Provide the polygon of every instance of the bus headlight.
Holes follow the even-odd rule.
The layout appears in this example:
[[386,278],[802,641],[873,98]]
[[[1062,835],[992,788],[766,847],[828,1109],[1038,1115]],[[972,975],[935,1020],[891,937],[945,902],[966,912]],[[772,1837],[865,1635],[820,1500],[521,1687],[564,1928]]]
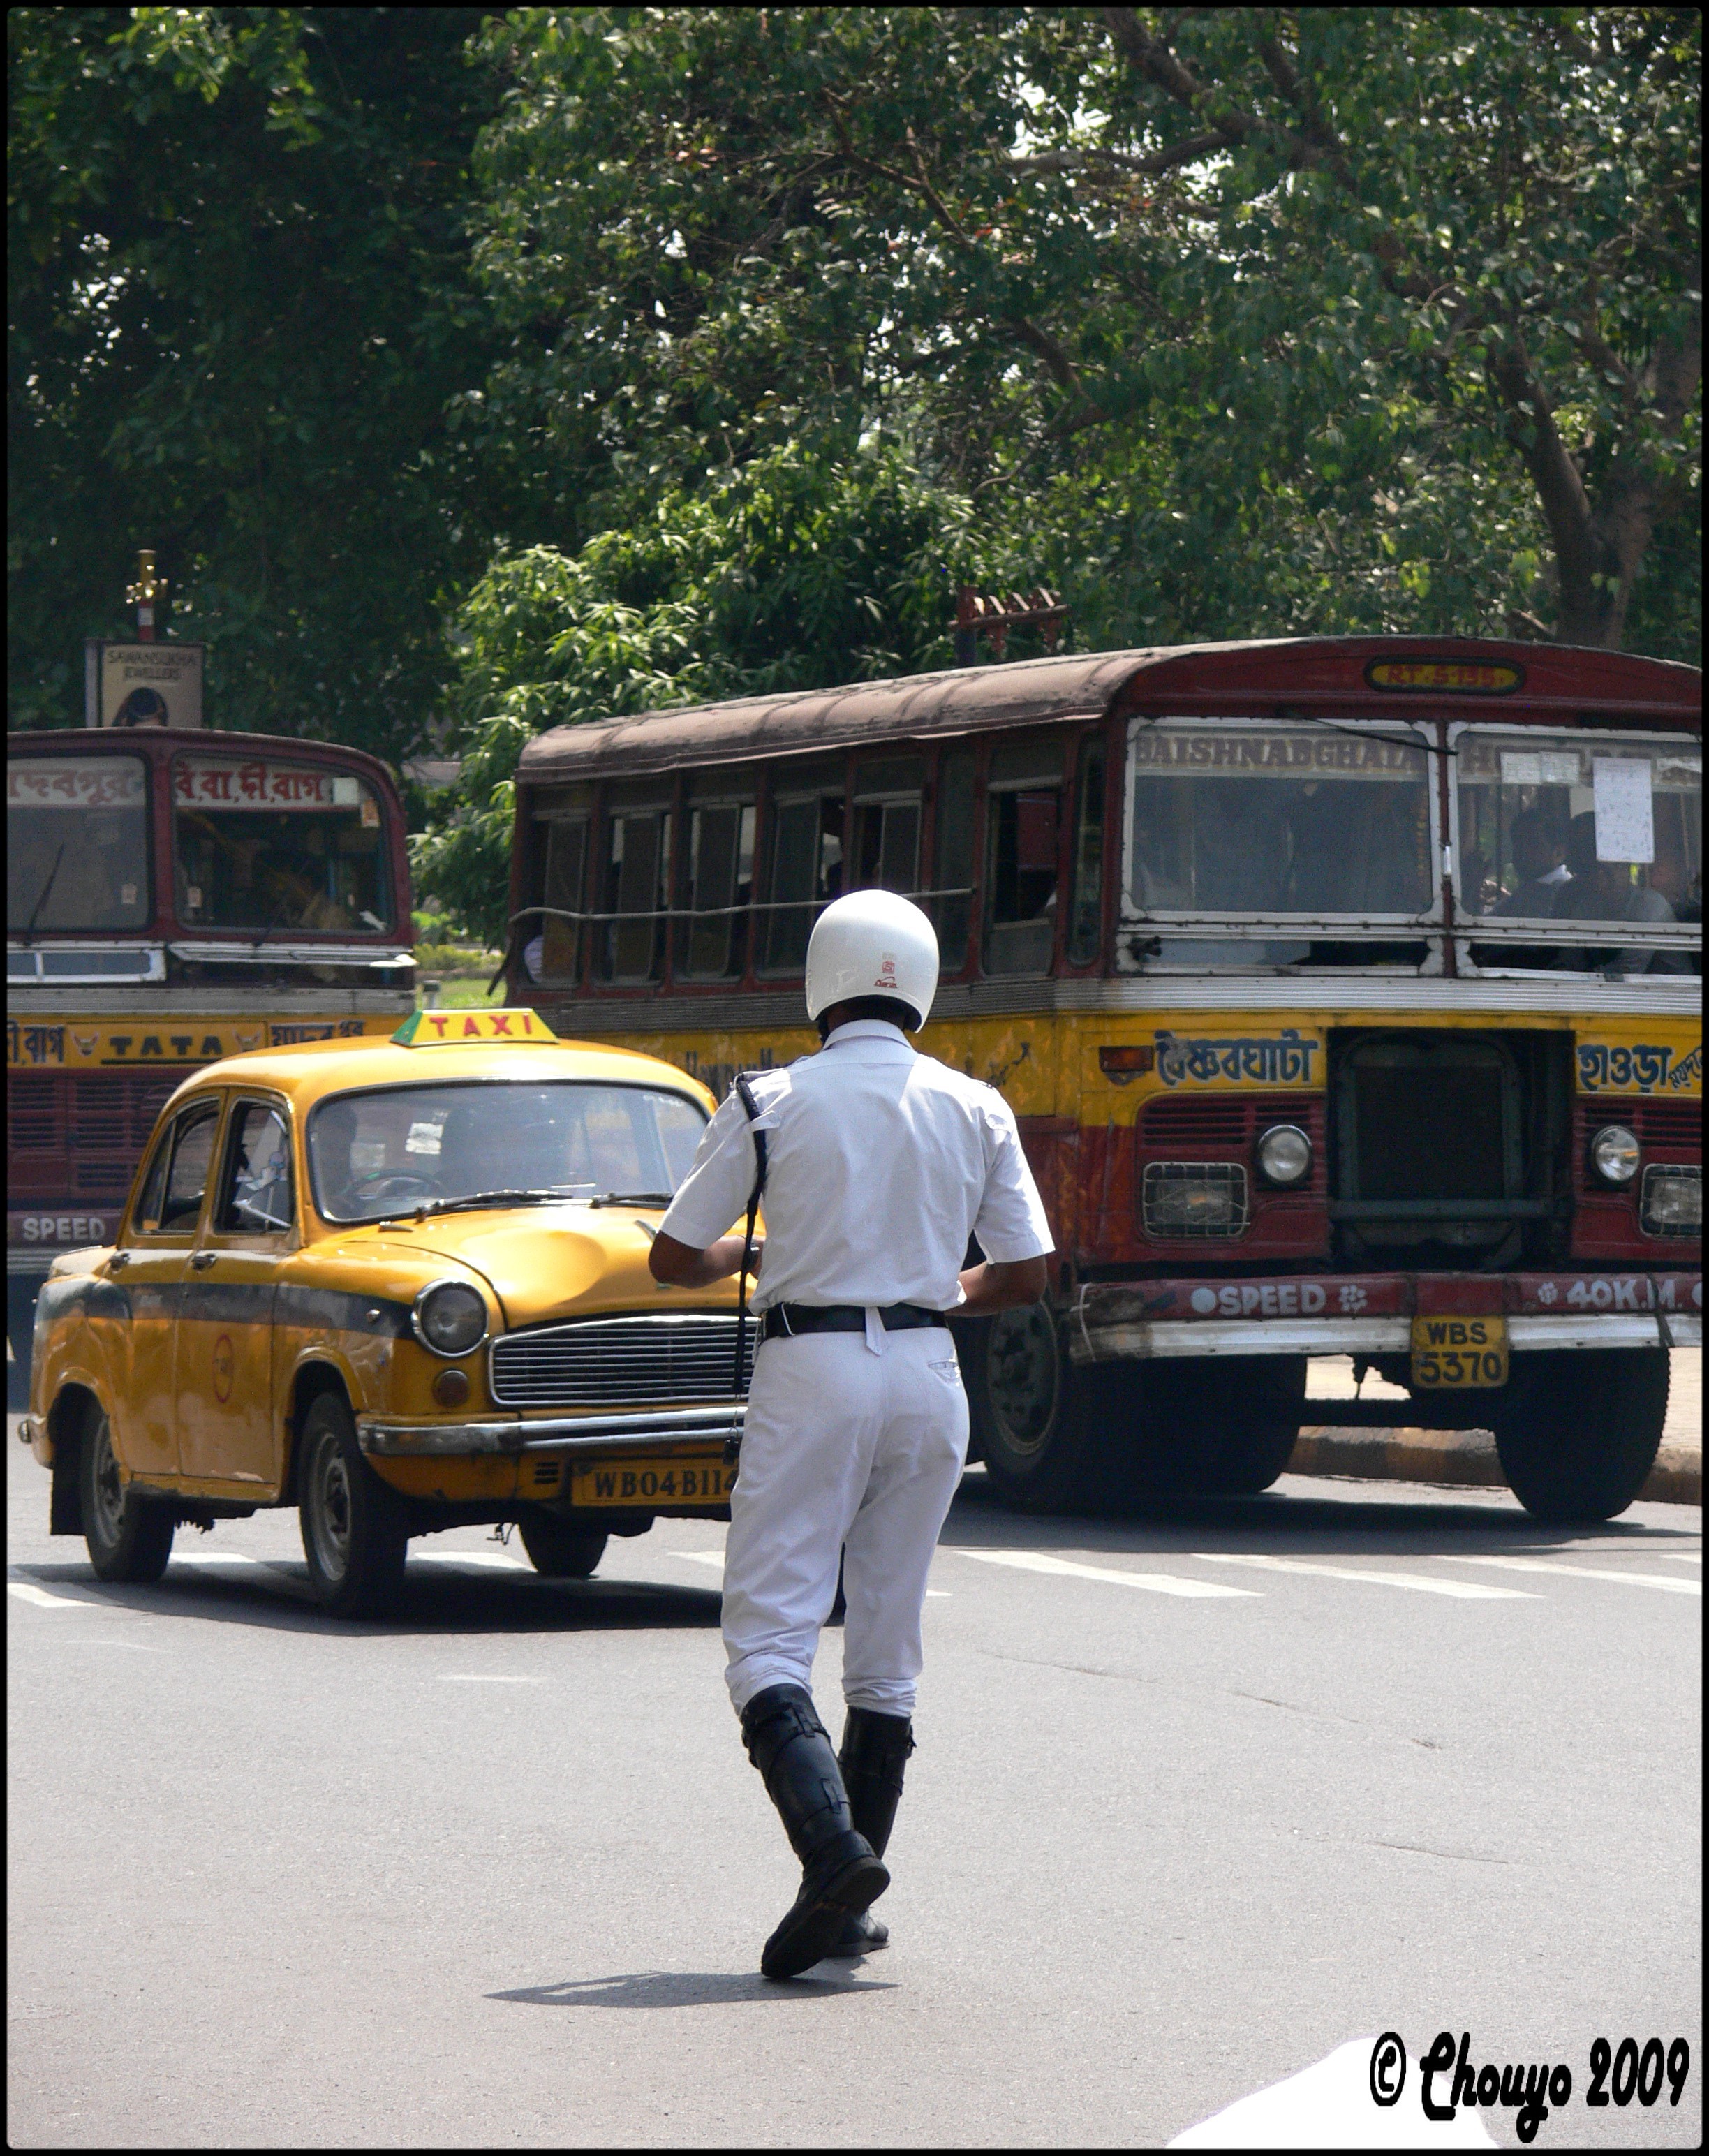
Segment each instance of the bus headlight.
[[1281,1125],[1267,1129],[1259,1138],[1256,1151],[1257,1163],[1263,1176],[1271,1184],[1285,1187],[1298,1183],[1310,1173],[1312,1160],[1312,1149],[1308,1135],[1296,1126]]
[[1611,1125],[1597,1131],[1590,1143],[1590,1158],[1595,1172],[1606,1182],[1620,1187],[1629,1183],[1637,1173],[1640,1159],[1640,1144],[1634,1132],[1623,1126]]
[[461,1281],[440,1281],[424,1289],[418,1297],[412,1311],[412,1327],[418,1340],[434,1353],[448,1358],[460,1357],[480,1345],[487,1333],[487,1312],[483,1298],[474,1288]]
[[1640,1224],[1645,1233],[1656,1236],[1690,1238],[1701,1237],[1702,1217],[1702,1173],[1700,1166],[1653,1165],[1645,1170],[1641,1194]]

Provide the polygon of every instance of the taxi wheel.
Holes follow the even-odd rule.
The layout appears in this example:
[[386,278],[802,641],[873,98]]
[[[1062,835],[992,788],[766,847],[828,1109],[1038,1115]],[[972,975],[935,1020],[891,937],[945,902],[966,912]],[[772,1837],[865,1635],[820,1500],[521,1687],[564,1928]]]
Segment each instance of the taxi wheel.
[[1659,1348],[1514,1355],[1510,1383],[1501,1394],[1489,1394],[1499,1458],[1509,1486],[1529,1513],[1549,1522],[1596,1522],[1616,1517],[1638,1496],[1655,1462],[1665,1420],[1670,1373],[1668,1353]]
[[177,1520],[171,1505],[147,1498],[123,1485],[113,1447],[109,1418],[97,1408],[89,1416],[83,1435],[80,1460],[82,1519],[86,1545],[94,1571],[102,1580],[134,1584],[157,1582],[168,1564]]
[[545,1578],[587,1578],[593,1573],[609,1539],[604,1531],[541,1514],[519,1522],[520,1537],[536,1571]]
[[1054,1312],[1042,1302],[1003,1311],[967,1329],[958,1344],[973,1428],[991,1481],[1004,1501],[1024,1511],[1044,1512],[1081,1509],[1096,1503],[1099,1493],[1095,1440],[1096,1400],[1103,1373],[1075,1368],[1064,1351]]
[[395,1595],[403,1580],[408,1537],[403,1504],[362,1458],[349,1409],[341,1399],[325,1393],[311,1404],[303,1424],[299,1487],[301,1533],[312,1592],[321,1606],[339,1617],[377,1613]]

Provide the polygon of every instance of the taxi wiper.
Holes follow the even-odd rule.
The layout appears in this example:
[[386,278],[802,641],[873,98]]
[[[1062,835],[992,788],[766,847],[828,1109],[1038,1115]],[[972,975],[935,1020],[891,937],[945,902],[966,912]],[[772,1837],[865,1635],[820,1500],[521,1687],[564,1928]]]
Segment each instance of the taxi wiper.
[[499,1190],[427,1201],[414,1209],[414,1217],[419,1219],[457,1210],[499,1207],[511,1204],[562,1203],[573,1198],[577,1191],[588,1186],[565,1185],[547,1188]]
[[674,1194],[654,1192],[642,1192],[632,1194],[608,1194],[588,1201],[592,1207],[626,1206],[652,1209],[667,1209],[674,1202]]

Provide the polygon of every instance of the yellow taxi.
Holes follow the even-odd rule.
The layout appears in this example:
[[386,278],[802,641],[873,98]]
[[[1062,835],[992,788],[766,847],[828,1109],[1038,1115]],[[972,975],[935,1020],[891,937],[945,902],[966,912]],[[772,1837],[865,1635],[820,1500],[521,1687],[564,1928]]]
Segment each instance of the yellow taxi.
[[535,1568],[554,1577],[590,1573],[611,1534],[639,1534],[659,1516],[726,1517],[742,1412],[734,1283],[688,1292],[656,1286],[645,1263],[658,1218],[691,1162],[713,1096],[677,1068],[630,1051],[560,1042],[531,1011],[417,1013],[387,1043],[318,1042],[237,1055],[197,1072],[166,1103],[113,1245],[58,1259],[38,1300],[27,1441],[51,1474],[50,1531],[84,1535],[95,1572],[107,1580],[156,1580],[168,1564],[175,1529],[295,1504],[315,1595],[333,1613],[357,1615],[381,1607],[402,1578],[409,1537],[459,1524],[514,1522]]

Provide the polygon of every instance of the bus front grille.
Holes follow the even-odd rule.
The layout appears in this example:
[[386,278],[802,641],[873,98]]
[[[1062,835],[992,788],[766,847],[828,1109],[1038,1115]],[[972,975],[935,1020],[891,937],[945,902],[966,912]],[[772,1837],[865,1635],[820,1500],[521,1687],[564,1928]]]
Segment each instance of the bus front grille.
[[[492,1396],[498,1404],[529,1409],[726,1401],[732,1398],[736,1317],[709,1314],[596,1320],[539,1327],[500,1338],[491,1347],[490,1367]],[[747,1358],[750,1370],[757,1327],[750,1323]]]

